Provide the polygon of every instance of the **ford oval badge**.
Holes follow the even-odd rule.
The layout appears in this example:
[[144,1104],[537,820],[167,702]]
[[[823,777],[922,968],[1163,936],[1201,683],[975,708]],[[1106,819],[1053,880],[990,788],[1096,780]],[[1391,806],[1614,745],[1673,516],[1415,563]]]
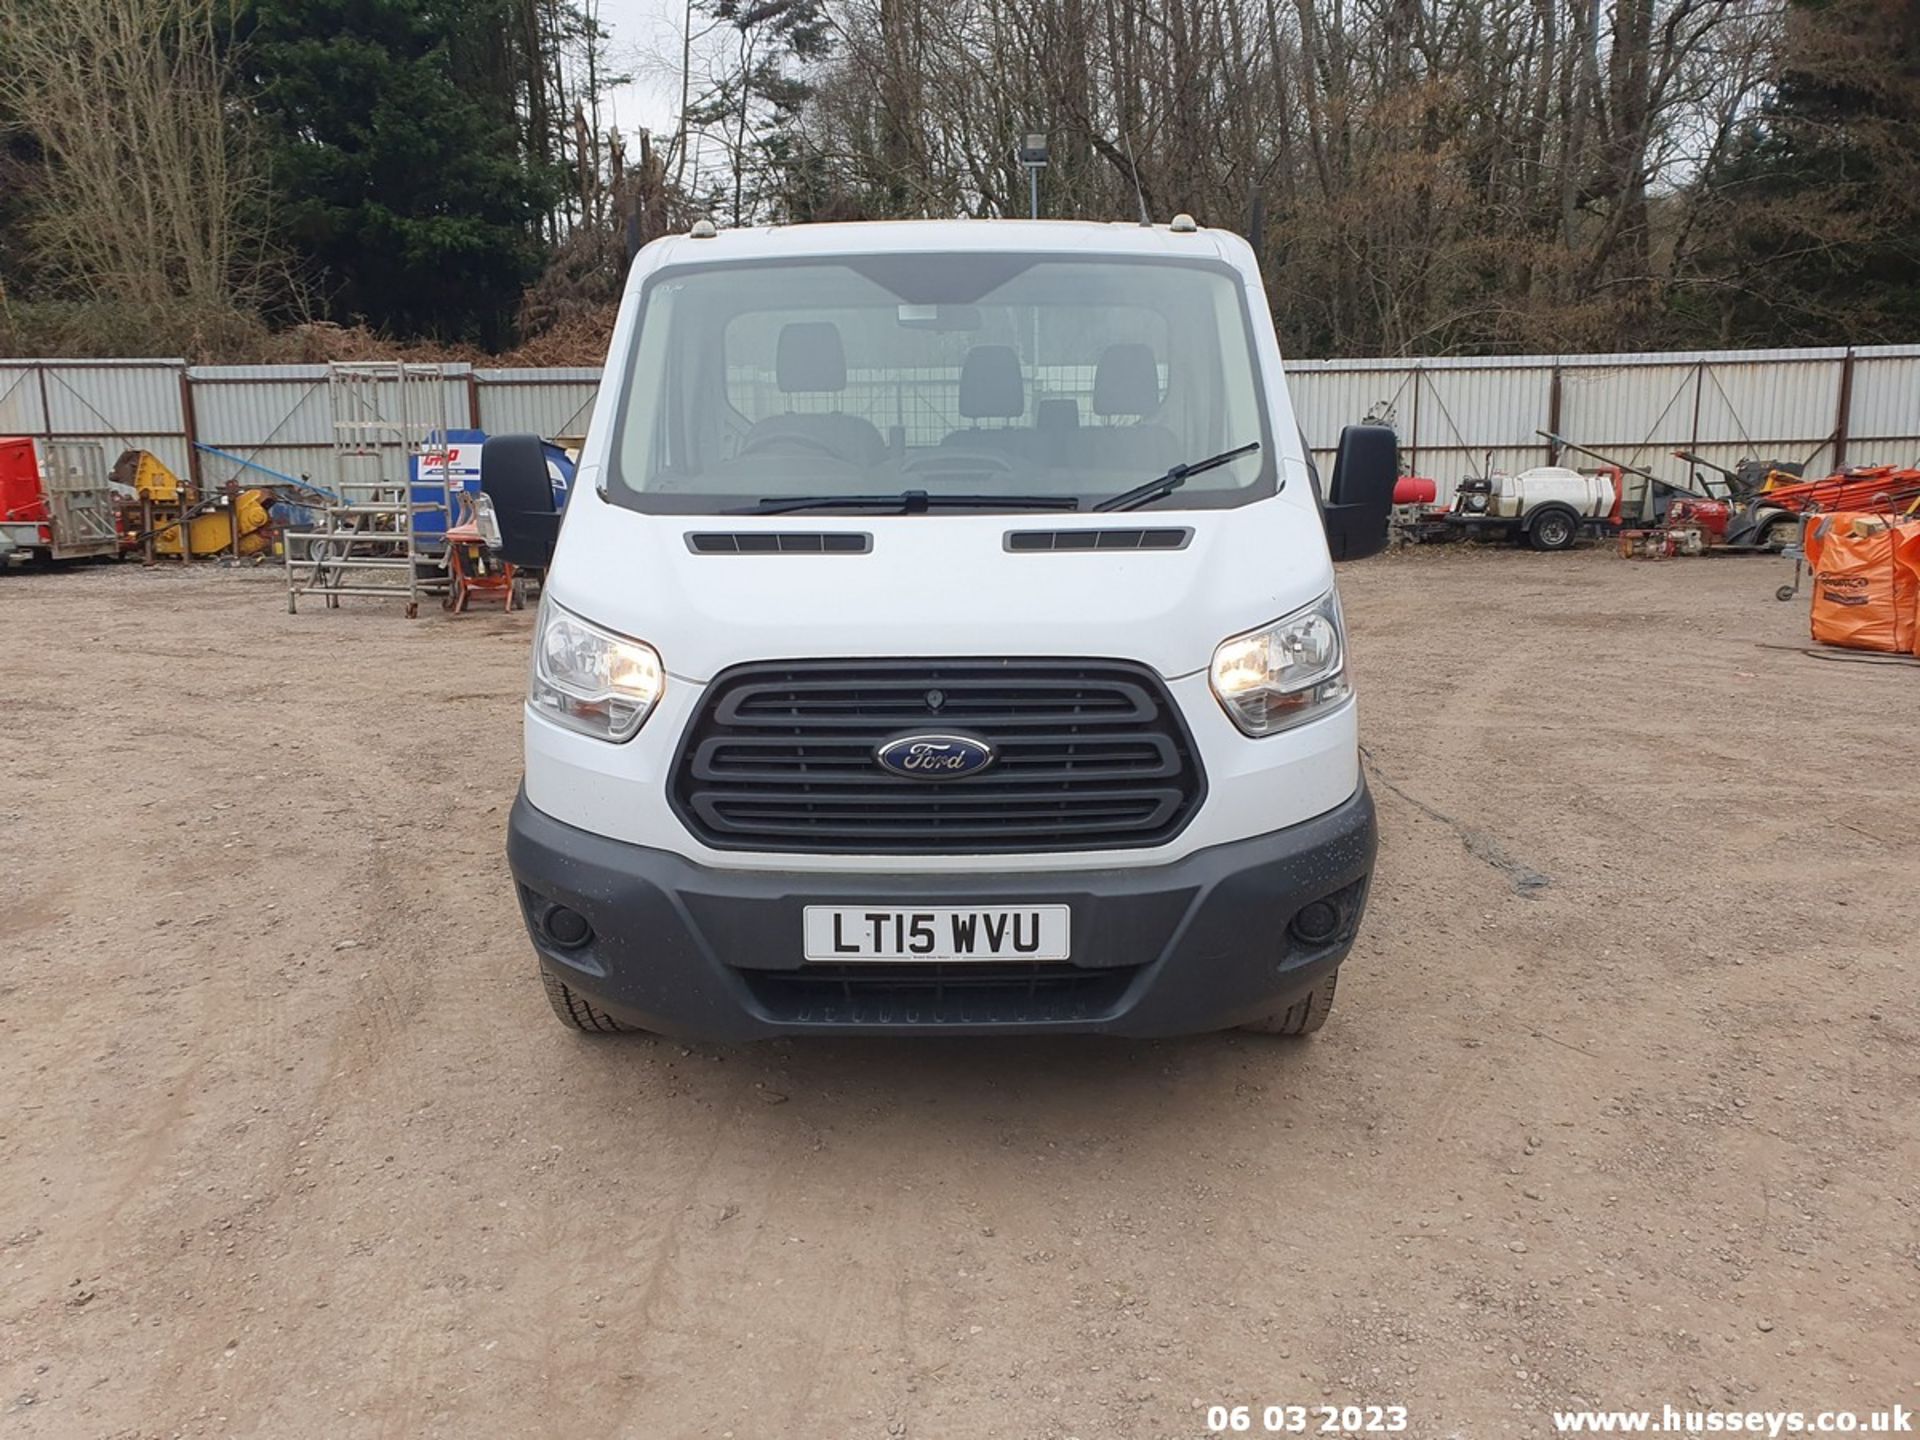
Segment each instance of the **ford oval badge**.
[[923,734],[900,737],[882,745],[875,752],[876,763],[889,772],[910,778],[934,781],[956,779],[980,772],[993,763],[995,752],[991,744],[983,740],[958,735]]

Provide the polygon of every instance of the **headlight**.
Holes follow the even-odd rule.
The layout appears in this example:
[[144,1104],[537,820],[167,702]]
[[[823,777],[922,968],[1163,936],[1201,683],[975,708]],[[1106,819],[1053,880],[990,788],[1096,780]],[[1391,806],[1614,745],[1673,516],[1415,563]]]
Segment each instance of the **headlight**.
[[614,634],[569,613],[543,598],[538,614],[528,697],[536,711],[570,728],[612,742],[626,741],[635,734],[662,694],[666,677],[659,655],[650,645]]
[[1326,596],[1270,625],[1226,640],[1215,651],[1209,676],[1213,691],[1234,723],[1248,735],[1267,735],[1301,723],[1345,701],[1352,693],[1345,669],[1343,632],[1337,597],[1331,590]]

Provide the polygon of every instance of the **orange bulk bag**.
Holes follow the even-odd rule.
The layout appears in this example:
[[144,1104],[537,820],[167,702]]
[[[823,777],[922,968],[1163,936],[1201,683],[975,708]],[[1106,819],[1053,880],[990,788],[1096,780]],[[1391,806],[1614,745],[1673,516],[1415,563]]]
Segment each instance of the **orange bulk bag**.
[[1896,542],[1896,562],[1909,579],[1912,601],[1910,641],[1909,649],[1916,657],[1920,657],[1920,520],[1902,525],[1897,532],[1900,537]]
[[1806,554],[1813,573],[1811,624],[1812,637],[1818,643],[1890,653],[1913,653],[1920,616],[1920,570],[1915,567],[1915,545],[1920,542],[1920,525],[1893,525],[1885,516],[1840,512],[1821,517],[1806,535]]

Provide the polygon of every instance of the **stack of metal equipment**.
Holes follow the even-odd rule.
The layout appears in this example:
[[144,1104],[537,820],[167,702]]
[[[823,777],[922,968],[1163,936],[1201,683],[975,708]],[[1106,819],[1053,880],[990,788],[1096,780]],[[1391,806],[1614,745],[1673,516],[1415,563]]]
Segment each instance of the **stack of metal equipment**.
[[[319,529],[289,532],[284,536],[289,613],[296,613],[299,598],[317,596],[333,609],[345,595],[404,600],[407,617],[417,617],[422,596],[445,588],[440,558],[422,549],[423,533],[443,534],[452,509],[445,460],[436,468],[417,458],[447,452],[443,380],[438,366],[397,362],[340,362],[329,365],[328,390],[333,423],[337,497],[318,511]],[[425,515],[437,516],[437,524],[422,525]]]

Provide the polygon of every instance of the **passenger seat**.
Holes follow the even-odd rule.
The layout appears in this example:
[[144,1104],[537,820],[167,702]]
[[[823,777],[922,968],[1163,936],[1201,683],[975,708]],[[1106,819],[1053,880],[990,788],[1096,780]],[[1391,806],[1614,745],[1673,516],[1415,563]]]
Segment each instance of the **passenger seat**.
[[[1153,349],[1142,342],[1107,345],[1097,362],[1092,400],[1093,414],[1111,419],[1128,417],[1138,422],[1158,413],[1162,404],[1159,373]],[[1145,479],[1179,462],[1178,444],[1171,430],[1155,422],[1088,427],[1080,430],[1072,449],[1087,468],[1140,474]]]

